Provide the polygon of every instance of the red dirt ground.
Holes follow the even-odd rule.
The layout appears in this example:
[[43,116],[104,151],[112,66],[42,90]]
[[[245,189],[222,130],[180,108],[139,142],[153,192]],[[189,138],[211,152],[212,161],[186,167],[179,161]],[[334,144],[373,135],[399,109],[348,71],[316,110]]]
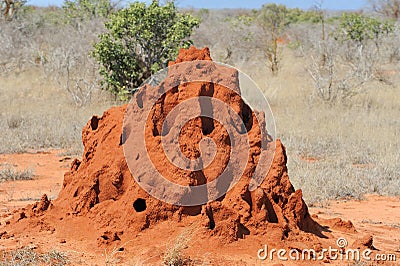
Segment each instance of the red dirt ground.
[[[52,233],[44,232],[32,234],[28,232],[22,236],[15,236],[8,239],[0,239],[0,250],[8,250],[26,246],[36,246],[40,252],[55,249],[67,252],[74,265],[105,265],[107,254],[110,262],[121,263],[142,263],[151,265],[161,261],[167,248],[185,228],[183,224],[178,227],[171,227],[171,222],[164,222],[151,229],[148,229],[139,234],[135,240],[125,243],[119,243],[116,247],[124,247],[123,251],[112,253],[114,246],[104,249],[92,244],[97,239],[80,236],[76,234],[67,235],[66,232],[56,231]],[[366,195],[364,200],[332,201],[328,207],[312,207],[308,209],[312,215],[318,215],[316,221],[323,225],[331,224],[332,238],[344,236],[351,243],[362,236],[373,235],[375,247],[384,253],[393,253],[400,257],[400,199],[396,197],[387,197],[375,195]],[[10,217],[7,213],[34,201],[28,201],[23,200],[26,196],[34,198],[44,194],[56,196],[62,187],[64,173],[69,170],[69,165],[73,159],[61,155],[64,151],[52,150],[45,153],[13,154],[0,155],[0,162],[14,165],[21,169],[32,168],[36,171],[34,181],[21,181],[0,183],[0,208],[2,216],[1,223],[4,226],[6,220]],[[210,263],[204,265],[256,265],[269,265],[268,261],[262,262],[257,259],[257,252],[268,240],[268,236],[255,237],[249,236],[244,239],[228,244],[217,243],[209,240],[200,233],[195,233],[184,252],[195,260]],[[324,219],[344,218],[352,221],[358,233],[348,233],[335,229],[333,225]],[[14,196],[10,197],[8,192],[11,187],[15,190]],[[77,228],[83,228],[85,224],[77,224]],[[387,263],[387,265],[397,265],[394,263]]]

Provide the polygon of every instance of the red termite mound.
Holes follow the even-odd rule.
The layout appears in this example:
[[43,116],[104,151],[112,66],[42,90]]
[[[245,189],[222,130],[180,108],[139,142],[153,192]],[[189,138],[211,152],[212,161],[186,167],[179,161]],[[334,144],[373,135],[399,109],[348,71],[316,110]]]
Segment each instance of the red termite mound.
[[[289,179],[286,164],[287,160],[284,147],[279,140],[273,142],[276,148],[270,170],[261,185],[253,192],[248,189],[251,174],[258,162],[261,146],[261,130],[265,130],[265,123],[256,121],[254,114],[238,94],[221,86],[203,82],[181,84],[158,100],[146,125],[146,140],[151,160],[160,168],[160,172],[171,173],[167,178],[175,182],[193,186],[206,183],[217,177],[226,166],[230,149],[229,137],[220,124],[208,118],[196,118],[190,121],[183,127],[179,141],[183,153],[190,158],[198,157],[198,144],[205,134],[217,143],[217,155],[215,161],[203,171],[192,172],[184,171],[171,171],[161,150],[160,137],[160,127],[167,114],[180,102],[191,97],[204,95],[217,98],[228,103],[246,122],[246,127],[250,142],[250,150],[246,169],[239,181],[225,196],[201,206],[189,207],[181,207],[168,204],[154,198],[142,189],[132,176],[127,164],[123,148],[123,122],[127,105],[112,108],[104,112],[103,117],[93,116],[81,132],[84,150],[81,160],[75,159],[70,170],[65,175],[62,189],[57,199],[49,201],[45,195],[41,201],[18,212],[12,221],[8,232],[24,230],[57,230],[55,223],[73,226],[73,221],[84,217],[89,224],[84,226],[92,231],[87,234],[98,234],[99,244],[107,244],[117,240],[133,237],[143,230],[165,220],[180,222],[190,216],[198,217],[199,223],[211,235],[229,242],[243,237],[248,234],[265,234],[277,236],[277,240],[322,236],[322,229],[310,216],[306,205],[302,198],[302,191],[294,189]],[[209,49],[205,48],[200,51],[192,46],[189,50],[182,49],[175,63],[197,60],[211,60]],[[233,70],[229,70],[220,78],[239,90],[238,73]],[[138,92],[136,97],[145,97],[147,92],[143,90]],[[146,88],[148,93],[152,88]]]

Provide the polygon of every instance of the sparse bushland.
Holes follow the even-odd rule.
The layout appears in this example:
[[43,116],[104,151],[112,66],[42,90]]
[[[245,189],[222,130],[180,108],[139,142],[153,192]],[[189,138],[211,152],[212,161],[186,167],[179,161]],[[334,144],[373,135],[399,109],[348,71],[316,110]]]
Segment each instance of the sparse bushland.
[[[248,45],[243,47],[246,50],[257,50],[258,54],[263,56],[269,64],[269,69],[273,75],[277,75],[281,66],[281,59],[283,51],[283,45],[287,40],[286,32],[291,24],[304,23],[320,23],[322,18],[318,10],[305,11],[297,8],[288,8],[284,5],[271,3],[262,6],[261,10],[254,10],[250,12],[246,12],[240,13],[236,16],[228,17],[226,20],[230,23],[230,27],[233,32],[241,32],[242,36],[242,41],[248,42]],[[232,47],[228,51],[232,55]],[[238,49],[243,45],[239,45]]]
[[373,11],[386,17],[398,20],[400,17],[400,1],[398,0],[369,0],[369,2],[371,6]]
[[80,154],[82,149],[81,138],[81,130],[92,114],[100,114],[112,104],[118,104],[108,93],[100,90],[98,66],[89,55],[94,41],[103,30],[103,19],[88,20],[81,22],[81,27],[77,28],[65,22],[63,10],[59,8],[33,8],[28,6],[17,18],[9,22],[0,22],[0,76],[1,80],[0,93],[0,124],[2,128],[0,147],[0,153],[15,152],[23,152],[29,149],[66,148],[68,153]]
[[[91,103],[93,95],[99,90],[101,77],[98,72],[100,67],[95,60],[89,56],[92,50],[92,44],[97,40],[97,36],[103,30],[102,19],[94,19],[80,22],[80,29],[77,29],[73,26],[68,24],[61,26],[61,31],[54,34],[58,37],[52,40],[48,40],[48,44],[51,48],[48,52],[44,54],[44,60],[43,67],[45,75],[61,88],[61,89],[69,94],[72,100],[77,107],[85,106]],[[70,36],[71,42],[62,42],[62,35]]]
[[351,98],[360,93],[365,89],[365,84],[374,79],[379,79],[380,64],[390,60],[381,53],[381,44],[386,37],[393,38],[392,34],[395,29],[394,23],[387,21],[382,21],[378,19],[354,13],[344,13],[338,21],[338,25],[334,25],[328,32],[327,37],[321,36],[320,41],[318,41],[317,52],[309,49],[304,53],[312,59],[307,69],[313,81],[315,90],[313,96],[318,98],[330,104],[334,104],[339,102],[348,104]]
[[[91,100],[92,94],[99,85],[98,65],[89,55],[92,49],[92,45],[100,33],[104,31],[103,22],[103,18],[80,21],[81,27],[77,28],[70,24],[65,18],[65,14],[62,9],[54,8],[45,8],[31,9],[27,8],[23,14],[18,18],[8,23],[1,23],[0,38],[0,75],[6,77],[19,74],[34,69],[39,70],[49,81],[52,80],[62,89],[69,94],[76,105],[81,106],[88,104]],[[64,38],[68,35],[68,39]]]

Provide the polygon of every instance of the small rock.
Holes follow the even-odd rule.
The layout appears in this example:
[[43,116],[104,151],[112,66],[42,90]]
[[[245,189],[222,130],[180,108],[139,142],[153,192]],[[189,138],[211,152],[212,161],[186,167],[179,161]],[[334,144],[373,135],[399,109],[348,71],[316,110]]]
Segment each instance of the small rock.
[[375,247],[373,245],[373,236],[371,235],[367,235],[363,237],[360,242],[361,244],[362,245],[369,248],[370,249],[375,249]]
[[365,247],[370,249],[373,250],[377,250],[373,245],[373,236],[371,235],[367,235],[360,239],[358,239],[356,240],[353,245],[354,247],[361,248]]

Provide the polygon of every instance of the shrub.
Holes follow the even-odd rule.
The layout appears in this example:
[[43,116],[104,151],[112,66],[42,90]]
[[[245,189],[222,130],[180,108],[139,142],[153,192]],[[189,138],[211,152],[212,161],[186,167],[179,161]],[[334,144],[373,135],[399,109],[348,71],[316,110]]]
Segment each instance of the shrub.
[[197,224],[193,224],[186,228],[178,235],[174,241],[170,243],[164,255],[163,262],[163,266],[178,266],[191,265],[193,261],[188,257],[183,254],[183,251],[188,248],[188,245],[192,238],[194,233],[194,229]]
[[7,167],[3,169],[0,169],[0,182],[10,181],[27,180],[32,180],[34,175],[33,170],[29,169],[26,169],[21,171],[17,171],[12,168],[8,167]]
[[335,39],[342,41],[350,41],[355,42],[357,46],[361,46],[365,44],[366,41],[371,40],[375,41],[378,46],[379,40],[383,35],[394,32],[394,23],[387,21],[382,21],[373,17],[369,17],[354,13],[344,13],[340,20],[340,25],[335,35]]
[[49,251],[48,253],[40,254],[35,251],[32,247],[26,247],[15,250],[3,252],[2,257],[0,260],[0,266],[12,266],[19,265],[17,266],[39,265],[62,266],[70,263],[69,259],[65,253],[55,250]]
[[101,17],[107,17],[111,13],[114,8],[110,0],[66,0],[63,4],[63,9],[69,21],[70,20],[78,20],[82,21],[86,19],[91,19]]
[[303,23],[307,22],[312,23],[320,23],[321,21],[321,16],[319,10],[308,10],[306,11],[299,8],[291,8],[293,9],[288,9],[287,20],[291,23]]
[[103,87],[108,90],[117,95],[122,99],[127,99],[128,94],[134,92],[136,88],[154,72],[166,66],[168,62],[176,56],[180,47],[188,47],[192,43],[188,38],[191,34],[194,28],[199,25],[200,20],[190,15],[179,13],[173,2],[169,2],[164,5],[160,5],[158,1],[154,0],[149,6],[141,2],[134,2],[127,8],[121,10],[110,16],[110,20],[105,24],[107,32],[99,36],[100,40],[94,46],[93,56],[97,59],[101,66],[100,73],[103,77]]

